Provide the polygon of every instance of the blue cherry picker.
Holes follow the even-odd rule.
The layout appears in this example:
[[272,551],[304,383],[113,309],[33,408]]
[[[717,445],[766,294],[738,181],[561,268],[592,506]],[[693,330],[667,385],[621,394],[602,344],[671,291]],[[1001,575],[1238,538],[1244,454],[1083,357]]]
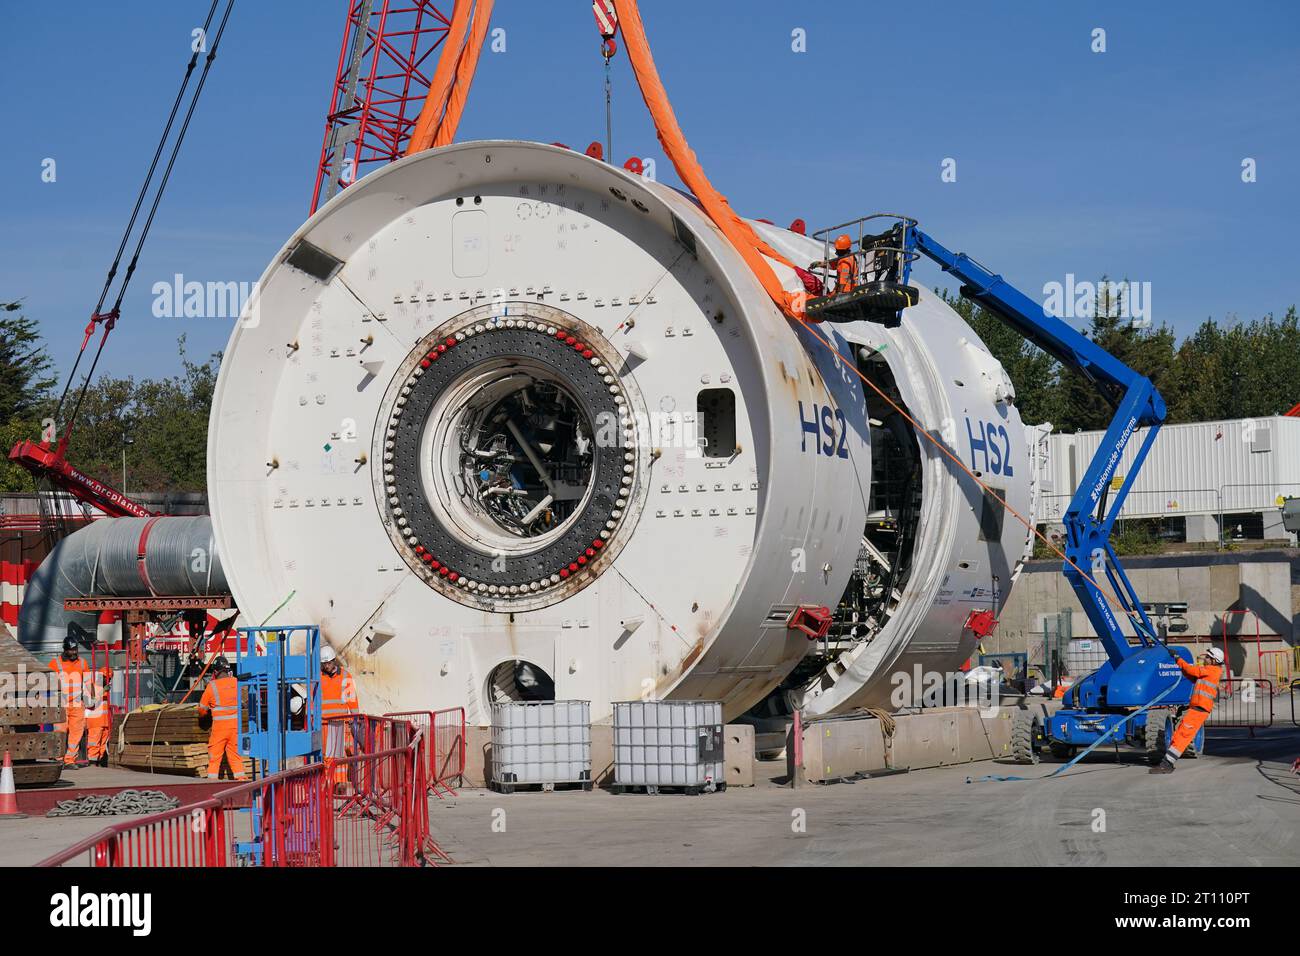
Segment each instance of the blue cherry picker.
[[[1093,383],[1116,412],[1065,514],[1064,573],[1105,648],[1108,661],[1070,687],[1061,709],[1042,720],[1028,711],[1019,711],[1013,733],[1014,754],[1020,762],[1036,763],[1045,748],[1062,760],[1072,757],[1078,749],[1110,741],[1142,748],[1151,764],[1158,763],[1173,732],[1178,707],[1189,704],[1193,681],[1184,677],[1173,657],[1194,662],[1187,648],[1169,646],[1159,637],[1109,541],[1112,527],[1166,416],[1166,405],[1153,383],[970,257],[945,248],[908,217],[879,213],[816,233],[826,249],[822,267],[857,279],[849,288],[837,288],[806,303],[808,317],[835,322],[865,319],[891,327],[898,326],[906,309],[918,301],[917,288],[908,285],[912,263],[924,255],[961,281],[960,294],[1018,331],[1023,337]],[[1125,476],[1113,478],[1124,451],[1139,429],[1146,429]],[[1102,587],[1107,584],[1122,617],[1130,621],[1138,643],[1130,643]],[[833,240],[842,257],[846,244],[859,261],[837,271]],[[1198,756],[1203,746],[1203,728],[1185,754]],[[856,243],[845,243],[842,237],[856,230]],[[870,234],[883,221],[887,229]]]

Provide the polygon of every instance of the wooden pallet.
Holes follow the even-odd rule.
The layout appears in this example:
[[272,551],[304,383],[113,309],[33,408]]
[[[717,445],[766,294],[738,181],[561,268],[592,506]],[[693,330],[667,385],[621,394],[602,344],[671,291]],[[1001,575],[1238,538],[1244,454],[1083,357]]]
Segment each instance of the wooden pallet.
[[0,624],[0,673],[14,675],[14,681],[0,692],[0,755],[8,750],[14,763],[14,777],[16,786],[51,785],[59,780],[64,766],[62,759],[66,734],[42,730],[42,726],[62,723],[67,717],[58,699],[56,681],[52,679],[45,689],[34,696],[30,678],[34,675],[47,677],[50,673],[47,663],[39,660],[19,644],[6,626]]
[[[616,783],[611,785],[611,792],[618,794],[637,793],[651,795],[674,793],[695,796],[707,793],[704,785],[674,785],[660,784],[656,785],[636,784],[620,784]],[[715,784],[714,792],[725,792],[727,785],[724,781]]]
[[200,719],[197,704],[181,705],[171,705],[158,709],[133,711],[126,716],[122,731],[122,740],[127,744],[206,744],[211,729]]
[[151,747],[146,744],[127,744],[118,755],[119,765],[132,769],[191,776],[201,776],[206,774],[209,757],[206,744],[189,743],[185,744],[156,744]]

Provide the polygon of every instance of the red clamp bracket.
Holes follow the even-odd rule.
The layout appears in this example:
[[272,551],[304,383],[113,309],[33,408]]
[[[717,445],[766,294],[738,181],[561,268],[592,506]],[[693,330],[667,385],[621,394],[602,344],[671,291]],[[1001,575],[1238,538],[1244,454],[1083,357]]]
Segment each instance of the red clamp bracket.
[[791,614],[787,620],[787,628],[800,631],[811,641],[824,638],[829,631],[832,621],[832,612],[827,606],[800,605]]
[[969,629],[981,640],[989,635],[996,629],[998,622],[992,610],[987,609],[983,610],[975,610],[970,612],[964,626]]

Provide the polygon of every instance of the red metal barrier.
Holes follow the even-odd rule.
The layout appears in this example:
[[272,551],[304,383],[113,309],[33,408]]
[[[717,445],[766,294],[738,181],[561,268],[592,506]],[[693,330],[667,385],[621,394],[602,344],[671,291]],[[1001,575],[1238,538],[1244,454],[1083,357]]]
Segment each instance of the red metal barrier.
[[[414,866],[434,863],[433,857],[450,860],[430,837],[423,734],[406,723],[373,718],[363,723],[362,743],[380,739],[384,733],[401,733],[398,723],[407,728],[407,745],[323,761],[225,790],[208,799],[115,825],[37,864],[57,867],[83,858],[90,866],[143,867],[260,865],[278,867],[329,866]],[[258,854],[247,852],[250,845],[258,847]],[[370,738],[364,735],[367,728],[376,730]],[[254,820],[260,828],[254,841]]]
[[413,726],[424,729],[426,745],[425,756],[429,791],[441,799],[444,795],[457,796],[450,783],[455,780],[456,786],[462,786],[466,760],[466,718],[463,706],[436,711],[405,711],[387,713],[385,717],[400,718],[410,721]]

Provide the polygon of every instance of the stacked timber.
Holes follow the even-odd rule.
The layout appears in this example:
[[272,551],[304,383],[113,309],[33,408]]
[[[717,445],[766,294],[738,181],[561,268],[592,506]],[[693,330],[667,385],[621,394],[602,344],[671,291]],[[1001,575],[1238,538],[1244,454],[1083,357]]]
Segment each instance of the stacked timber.
[[57,679],[44,661],[40,661],[22,647],[4,625],[0,623],[0,757],[8,750],[12,760],[16,786],[50,785],[58,781],[63,767],[62,759],[66,744],[66,733],[47,729],[67,719],[59,696]]
[[127,714],[121,730],[121,749],[117,758],[119,764],[127,768],[191,776],[205,775],[208,761],[207,743],[210,726],[209,720],[200,718],[197,704],[175,705],[150,705]]

